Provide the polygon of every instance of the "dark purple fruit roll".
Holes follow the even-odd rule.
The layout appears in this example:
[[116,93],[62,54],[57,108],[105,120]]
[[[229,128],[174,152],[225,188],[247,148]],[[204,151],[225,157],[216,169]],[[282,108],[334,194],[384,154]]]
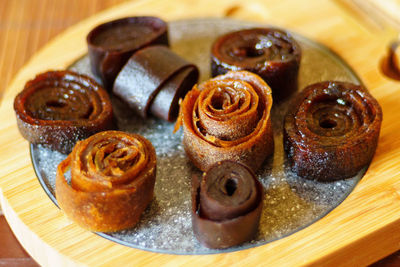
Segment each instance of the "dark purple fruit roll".
[[298,74],[301,57],[301,50],[300,46],[291,35],[282,30],[271,28],[254,28],[229,33],[218,38],[214,43],[212,47],[211,64],[212,77],[219,75],[224,74],[230,71],[246,70],[258,74],[271,88],[274,101],[278,101],[284,99],[297,90],[298,84]]
[[112,92],[123,100],[141,117],[146,118],[150,113],[165,120],[174,121],[177,116],[179,103],[178,102],[193,86],[198,80],[199,73],[197,67],[176,54],[171,50],[164,46],[149,46],[135,53],[128,61],[116,78]]
[[193,230],[196,237],[202,244],[210,248],[220,249],[238,245],[244,242],[249,241],[254,237],[257,232],[262,208],[263,188],[261,184],[250,169],[244,165],[233,161],[221,161],[212,166],[208,171],[204,173],[200,181],[194,176],[192,182],[192,220]]
[[292,171],[301,177],[325,182],[352,177],[369,164],[375,152],[377,146],[382,120],[382,111],[379,104],[363,86],[345,82],[329,81],[309,85],[294,98],[285,117],[284,126],[284,144]]
[[122,68],[133,53],[147,46],[159,44],[164,45],[169,45],[168,39],[167,24],[166,22],[156,17],[144,16],[142,17],[130,17],[119,19],[102,24],[94,28],[87,36],[87,41],[91,67],[94,74],[100,77],[105,87],[110,90],[117,75]]
[[14,101],[14,109],[16,114],[18,127],[22,136],[30,142],[34,144],[41,144],[49,148],[65,153],[69,153],[77,141],[84,139],[100,131],[109,130],[114,128],[111,102],[107,93],[99,84],[89,77],[70,71],[49,71],[38,75],[32,80],[27,82],[23,91],[18,94]]

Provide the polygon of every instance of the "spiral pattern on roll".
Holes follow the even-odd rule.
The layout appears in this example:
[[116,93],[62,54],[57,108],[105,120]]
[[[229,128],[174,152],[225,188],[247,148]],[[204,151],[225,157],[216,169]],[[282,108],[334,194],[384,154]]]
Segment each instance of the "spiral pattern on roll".
[[[57,168],[56,193],[58,203],[68,216],[82,226],[97,231],[116,231],[134,226],[139,219],[141,214],[152,199],[156,172],[156,157],[154,148],[148,140],[141,136],[117,131],[104,131],[77,143],[72,152]],[[69,184],[64,175],[66,170],[71,169],[71,179]]]
[[285,118],[284,129],[284,137],[285,149],[288,154],[292,169],[301,177],[325,181],[341,179],[353,176],[371,161],[377,145],[382,118],[382,112],[378,103],[368,92],[365,87],[345,82],[327,81],[307,86],[294,100]]
[[104,130],[108,130],[113,128],[113,115],[111,102],[106,91],[97,83],[92,79],[86,76],[70,71],[50,71],[38,75],[32,80],[26,83],[23,91],[16,96],[14,103],[14,109],[16,113],[18,126],[21,133],[25,139],[34,144],[40,144],[59,151],[63,153],[69,153],[77,141],[84,139],[97,132]]
[[200,181],[193,179],[192,200],[192,214],[193,228],[195,235],[199,241],[207,247],[216,248],[224,248],[240,244],[251,239],[257,231],[262,208],[263,187],[249,168],[236,162],[230,161],[223,161],[215,164],[208,171],[204,173]]
[[182,123],[184,134],[183,142],[186,152],[194,164],[200,169],[204,171],[216,162],[224,160],[231,160],[243,163],[255,170],[259,168],[266,157],[273,153],[273,142],[270,115],[272,100],[270,88],[259,76],[246,71],[230,72],[205,82],[193,88],[186,96],[181,105],[180,119],[177,124]]

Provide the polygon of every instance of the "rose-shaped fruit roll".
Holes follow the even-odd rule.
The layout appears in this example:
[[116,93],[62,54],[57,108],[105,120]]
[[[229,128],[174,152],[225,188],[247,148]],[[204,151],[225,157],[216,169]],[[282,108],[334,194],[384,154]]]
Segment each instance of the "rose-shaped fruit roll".
[[229,33],[218,38],[214,43],[212,47],[211,66],[211,71],[213,76],[224,74],[229,71],[246,70],[257,74],[265,80],[267,84],[272,88],[274,102],[285,98],[297,90],[298,84],[298,74],[301,56],[301,49],[299,45],[290,34],[282,30],[271,28],[253,28]]
[[284,144],[292,170],[301,177],[323,181],[329,181],[351,177],[355,175],[372,160],[377,145],[382,119],[382,113],[380,105],[363,86],[353,84],[345,82],[327,81],[310,85],[300,92],[293,101],[285,117],[284,128]]
[[252,239],[257,231],[262,208],[263,188],[261,184],[256,178],[253,173],[248,167],[233,161],[223,161],[215,164],[206,172],[203,175],[200,183],[195,175],[192,181],[192,222],[193,230],[197,239],[204,245],[211,248],[225,248],[237,245]]
[[84,139],[97,132],[113,128],[113,115],[111,103],[107,93],[99,84],[89,77],[70,71],[50,71],[37,76],[32,80],[27,82],[22,92],[17,95],[14,101],[14,109],[16,113],[18,127],[23,137],[33,144],[42,144],[47,147],[65,153],[69,153],[77,141]]
[[96,27],[88,34],[87,39],[88,48],[92,71],[101,78],[105,87],[111,89],[116,76],[132,54],[142,48],[151,45],[159,44],[168,45],[168,35],[166,22],[156,17],[142,16],[144,17],[131,17],[119,19],[102,24]]
[[[56,197],[60,207],[68,217],[84,228],[94,231],[112,232],[133,227],[139,220],[142,213],[153,198],[156,173],[156,155],[152,144],[143,136],[116,131],[106,131],[94,135],[85,140],[78,142],[69,156],[59,164],[57,169],[56,186]],[[67,181],[65,174],[69,168],[71,172],[71,181]]]
[[198,80],[199,73],[197,67],[183,59],[168,48],[164,46],[150,46],[135,53],[129,60],[118,75],[113,88],[113,92],[122,99],[138,114],[144,118],[146,118],[149,112],[156,116],[165,120],[171,121],[175,120],[178,113],[178,100],[186,94]]
[[177,128],[182,124],[184,136],[183,142],[186,153],[194,164],[200,169],[204,171],[216,162],[224,160],[231,160],[243,163],[255,171],[259,168],[267,156],[273,154],[273,137],[271,124],[270,111],[272,104],[272,100],[270,88],[258,75],[245,71],[238,71],[219,76],[194,87],[186,96],[181,104],[181,112],[177,122]]

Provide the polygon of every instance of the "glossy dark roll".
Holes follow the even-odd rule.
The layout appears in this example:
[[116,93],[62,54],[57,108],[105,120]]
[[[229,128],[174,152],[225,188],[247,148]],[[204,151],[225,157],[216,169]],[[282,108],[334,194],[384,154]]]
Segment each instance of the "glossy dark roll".
[[257,75],[246,71],[232,72],[219,76],[195,86],[185,97],[181,104],[180,115],[177,121],[176,128],[182,125],[184,137],[183,142],[186,153],[194,165],[204,172],[217,162],[224,160],[232,160],[245,164],[255,171],[260,167],[266,158],[273,153],[273,139],[270,114],[272,103],[271,91],[268,85]]
[[327,81],[308,86],[295,97],[285,117],[284,128],[284,144],[292,170],[300,176],[304,178],[322,181],[330,181],[352,177],[369,164],[374,154],[378,141],[382,119],[381,107],[363,86],[353,84],[345,82]]
[[149,113],[165,120],[174,121],[178,113],[178,102],[192,87],[198,80],[199,73],[197,67],[176,54],[168,48],[164,46],[149,46],[137,52],[131,57],[118,75],[113,88],[113,92],[123,100],[138,114],[145,119]]
[[65,153],[69,153],[77,141],[84,139],[100,131],[108,130],[114,128],[113,119],[113,115],[111,103],[107,93],[99,84],[92,79],[84,75],[69,71],[50,71],[38,75],[32,80],[27,82],[22,92],[17,95],[14,101],[14,109],[16,114],[18,127],[23,137],[33,144],[41,144],[49,148]]
[[258,74],[271,87],[274,101],[278,101],[287,97],[297,90],[298,84],[298,74],[301,57],[301,49],[299,45],[290,34],[282,30],[271,28],[254,28],[229,33],[218,38],[214,43],[212,47],[211,66],[212,76],[220,75],[230,71],[246,70]]
[[87,36],[88,50],[93,73],[100,77],[104,85],[107,89],[111,89],[116,76],[132,54],[137,51],[147,46],[156,44],[169,45],[168,38],[167,26],[166,22],[156,17],[144,16],[140,17],[131,17],[119,19],[102,24],[94,28]]
[[193,230],[197,239],[204,245],[210,248],[225,248],[237,245],[250,240],[254,237],[258,229],[259,221],[262,209],[263,188],[250,169],[244,165],[231,161],[223,161],[216,164],[203,174],[200,183],[197,177],[193,177],[192,186],[192,220]]
[[[112,232],[133,227],[139,220],[141,215],[152,199],[154,194],[154,187],[156,175],[156,158],[155,149],[149,141],[140,135],[132,134],[116,131],[104,131],[77,143],[72,152],[65,160],[60,163],[57,169],[56,184],[56,198],[61,209],[65,212],[67,216],[81,226],[92,231]],[[71,181],[67,181],[65,173],[71,169]]]

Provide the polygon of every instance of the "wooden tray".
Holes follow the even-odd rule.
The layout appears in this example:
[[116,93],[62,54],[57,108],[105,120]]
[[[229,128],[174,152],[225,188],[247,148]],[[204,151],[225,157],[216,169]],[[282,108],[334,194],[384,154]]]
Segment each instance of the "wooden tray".
[[[30,254],[42,265],[60,266],[93,265],[130,265],[163,264],[176,265],[180,264],[209,265],[215,263],[222,265],[242,264],[295,265],[315,264],[320,265],[365,265],[387,255],[400,248],[400,181],[400,149],[399,142],[400,123],[396,116],[397,106],[400,101],[399,91],[400,83],[386,78],[379,71],[380,60],[384,57],[387,45],[397,34],[391,29],[372,33],[333,2],[313,0],[305,4],[298,1],[270,1],[262,0],[246,1],[246,5],[231,1],[167,1],[153,0],[127,3],[99,14],[80,23],[59,36],[39,52],[18,74],[5,94],[0,113],[1,124],[0,199],[6,217],[17,237]],[[54,206],[40,186],[32,169],[27,142],[19,135],[12,106],[15,95],[22,89],[25,82],[41,72],[50,69],[63,69],[86,52],[85,36],[92,27],[102,22],[118,17],[142,14],[151,14],[170,20],[199,17],[228,15],[235,18],[272,24],[292,30],[328,46],[346,60],[357,73],[382,106],[384,117],[379,145],[374,159],[366,175],[346,200],[327,216],[306,228],[290,236],[260,247],[229,253],[193,256],[182,256],[152,253],[121,246],[82,229],[71,222]]]

